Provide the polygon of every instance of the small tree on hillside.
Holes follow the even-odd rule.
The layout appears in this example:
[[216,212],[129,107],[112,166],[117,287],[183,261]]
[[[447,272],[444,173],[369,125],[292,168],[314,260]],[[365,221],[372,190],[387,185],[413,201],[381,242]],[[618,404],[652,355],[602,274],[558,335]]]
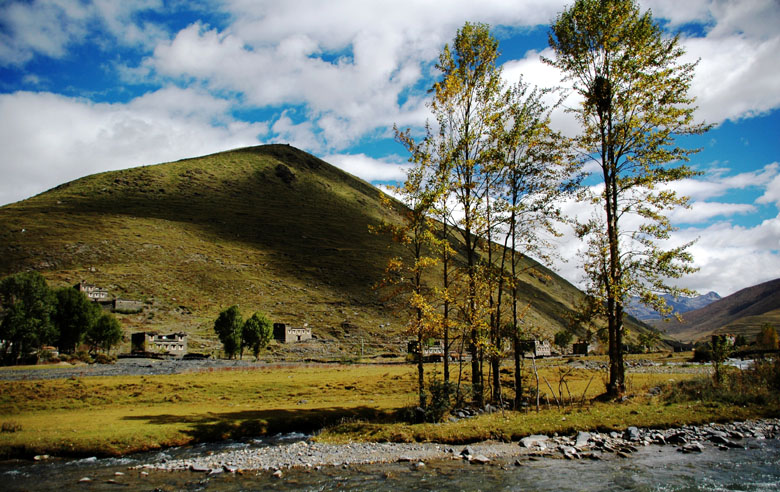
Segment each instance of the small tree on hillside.
[[90,352],[95,353],[100,349],[107,353],[122,341],[123,334],[121,326],[118,320],[111,313],[105,313],[96,320],[85,334],[85,341],[90,348]]
[[265,348],[271,340],[273,333],[273,326],[271,321],[263,312],[256,312],[244,322],[242,329],[241,346],[241,357],[243,357],[243,349],[246,347],[251,349],[256,360],[261,349]]
[[86,333],[90,330],[100,317],[102,313],[100,306],[89,300],[85,294],[71,287],[63,287],[55,291],[56,305],[53,317],[54,324],[59,333],[58,344],[60,352],[72,353],[83,340]]
[[214,330],[222,343],[225,354],[231,360],[240,350],[243,324],[242,317],[237,306],[233,305],[220,313],[214,324]]

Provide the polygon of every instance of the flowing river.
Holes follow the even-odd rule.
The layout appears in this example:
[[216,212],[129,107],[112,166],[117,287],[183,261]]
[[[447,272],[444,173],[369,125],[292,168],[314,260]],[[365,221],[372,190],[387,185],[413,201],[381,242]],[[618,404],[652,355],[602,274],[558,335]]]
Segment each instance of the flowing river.
[[187,471],[165,471],[141,468],[144,464],[183,459],[241,449],[285,445],[285,441],[300,441],[301,435],[262,441],[224,443],[172,449],[162,452],[141,454],[122,458],[67,460],[51,459],[43,462],[15,461],[0,462],[0,489],[11,491],[22,490],[90,490],[193,490],[235,491],[254,490],[372,490],[424,490],[611,491],[780,491],[780,440],[745,438],[740,447],[724,451],[708,444],[702,452],[686,454],[677,451],[675,446],[644,446],[627,458],[612,455],[601,460],[569,460],[557,458],[525,458],[516,463],[514,459],[494,460],[489,464],[473,464],[460,460],[429,461],[423,466],[407,463],[396,463],[284,470],[281,477],[274,476],[272,471],[208,474]]

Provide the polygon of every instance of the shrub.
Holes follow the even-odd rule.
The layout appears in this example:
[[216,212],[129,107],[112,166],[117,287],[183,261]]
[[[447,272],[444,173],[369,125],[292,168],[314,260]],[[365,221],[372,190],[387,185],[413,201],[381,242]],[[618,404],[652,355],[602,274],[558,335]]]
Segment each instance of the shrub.
[[446,382],[436,379],[429,382],[428,388],[430,393],[430,402],[426,409],[426,420],[430,422],[441,422],[446,414],[447,415],[452,408],[451,398],[454,392],[454,386],[451,382]]
[[710,362],[712,359],[712,350],[709,344],[701,344],[694,348],[693,353],[693,362]]
[[49,362],[58,361],[58,360],[54,355],[52,351],[45,349],[38,352],[38,358],[39,362]]
[[88,351],[82,350],[78,350],[69,360],[69,362],[82,362],[90,364],[94,362],[91,356]]
[[114,364],[116,361],[116,357],[101,353],[98,353],[94,358],[94,363],[103,364]]
[[703,378],[675,383],[666,386],[663,392],[664,398],[668,403],[676,403],[690,401],[706,401],[724,403],[734,405],[745,405],[754,404],[763,405],[780,403],[780,359],[772,360],[757,360],[747,369],[741,370],[736,368],[726,367],[722,368],[721,380],[719,384],[711,378]]
[[22,430],[22,425],[16,422],[12,421],[7,421],[2,423],[0,427],[0,432],[5,433],[12,433],[17,432]]

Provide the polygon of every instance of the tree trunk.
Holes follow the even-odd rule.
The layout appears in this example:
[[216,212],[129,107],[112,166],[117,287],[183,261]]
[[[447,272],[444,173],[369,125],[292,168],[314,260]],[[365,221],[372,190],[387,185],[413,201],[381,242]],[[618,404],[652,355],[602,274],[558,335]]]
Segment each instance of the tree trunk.
[[445,383],[449,383],[450,378],[449,367],[450,342],[449,339],[449,270],[449,256],[447,226],[446,221],[447,219],[445,214],[442,221],[442,225],[443,255],[442,259],[443,263],[443,286],[445,297],[443,309],[443,327],[444,349],[444,358],[443,377]]

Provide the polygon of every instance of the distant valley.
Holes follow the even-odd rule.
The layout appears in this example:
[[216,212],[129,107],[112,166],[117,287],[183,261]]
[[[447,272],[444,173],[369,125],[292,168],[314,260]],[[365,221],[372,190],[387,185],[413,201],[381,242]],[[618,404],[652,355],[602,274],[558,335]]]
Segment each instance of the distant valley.
[[[682,314],[694,310],[702,308],[722,298],[715,292],[711,291],[706,294],[693,297],[677,297],[667,294],[662,295],[668,306],[672,307],[674,313]],[[641,303],[638,297],[632,297],[626,309],[628,313],[640,320],[648,322],[662,319],[660,314],[651,308]]]
[[713,333],[743,335],[750,341],[754,340],[762,325],[769,324],[780,330],[780,278],[744,289],[733,294],[710,303],[701,308],[682,313],[682,321],[672,320],[667,322],[655,321],[654,325],[670,337],[687,341],[705,340]]

